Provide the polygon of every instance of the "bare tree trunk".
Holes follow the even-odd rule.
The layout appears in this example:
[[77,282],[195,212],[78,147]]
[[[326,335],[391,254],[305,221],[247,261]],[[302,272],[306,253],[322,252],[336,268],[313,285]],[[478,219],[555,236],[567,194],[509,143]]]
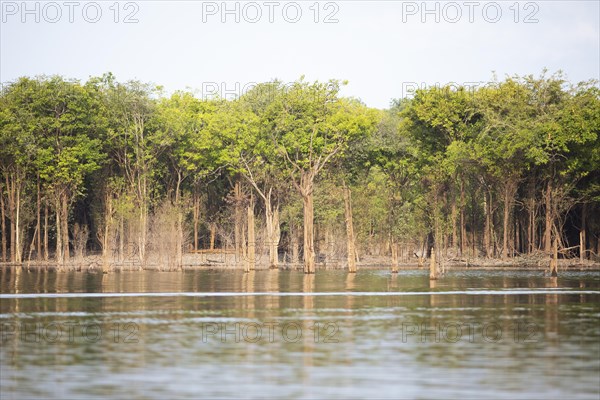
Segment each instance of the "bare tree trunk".
[[552,277],[556,277],[557,275],[558,254],[557,248],[558,246],[558,240],[557,236],[555,236],[553,242],[553,250],[552,257],[550,263],[550,273]]
[[119,254],[118,259],[119,257],[119,262],[123,262],[125,258],[124,250],[125,246],[124,239],[125,232],[124,223],[124,216],[122,215],[120,216],[119,225]]
[[16,247],[15,254],[15,262],[20,264],[22,261],[22,254],[23,248],[21,234],[20,214],[21,210],[21,185],[19,181],[16,188],[16,224],[15,243]]
[[510,217],[510,208],[509,195],[510,197],[509,190],[509,184],[507,183],[504,187],[504,217],[502,225],[503,228],[502,233],[502,259],[505,260],[508,258],[508,221]]
[[314,239],[314,220],[313,197],[313,179],[314,175],[310,172],[304,172],[301,178],[301,184],[303,201],[304,219],[304,246],[303,250],[304,256],[304,272],[308,274],[315,273],[315,262]]
[[265,211],[266,227],[269,251],[269,267],[272,269],[278,269],[278,247],[280,239],[279,212],[277,208],[273,211],[271,196],[271,190],[263,198],[265,205]]
[[176,230],[177,234],[176,243],[176,267],[181,270],[183,266],[183,213],[180,197],[180,187],[182,180],[181,173],[178,172],[178,179],[175,191],[175,204],[177,215],[177,223]]
[[326,256],[325,260],[327,267],[335,265],[335,241],[334,228],[330,226],[324,229]]
[[587,258],[586,254],[587,248],[586,238],[587,210],[587,202],[582,205],[581,225],[580,238],[580,261],[583,262]]
[[49,237],[48,233],[49,219],[49,212],[48,208],[47,197],[45,201],[44,214],[44,260],[47,261],[49,260]]
[[63,247],[63,236],[61,230],[62,230],[61,213],[61,202],[60,200],[61,196],[59,193],[56,197],[55,205],[56,219],[55,224],[56,222],[56,248],[55,253],[56,261],[60,270],[64,262]]
[[209,244],[210,250],[214,250],[215,246],[216,228],[216,223],[212,222],[209,224],[210,236],[210,242]]
[[348,269],[350,273],[354,273],[357,271],[356,260],[355,241],[354,237],[353,220],[351,198],[351,192],[344,181],[343,193],[344,191],[345,216],[347,239],[347,255]]
[[145,265],[146,256],[147,228],[147,220],[148,216],[147,205],[147,200],[145,194],[141,200],[139,218],[138,246],[138,253],[141,266]]
[[431,247],[430,269],[430,280],[436,280],[437,278],[437,269],[436,260],[435,249]]
[[7,242],[6,217],[4,199],[4,194],[2,185],[0,185],[0,205],[1,217],[0,215],[1,220],[0,227],[1,225],[2,245],[2,260],[4,263],[7,259]]
[[110,249],[112,226],[112,217],[113,213],[112,202],[112,195],[108,190],[105,196],[105,217],[104,230],[102,244],[102,251],[103,263],[102,268],[103,272],[108,272],[110,260],[109,259],[110,253]]
[[460,236],[460,252],[462,257],[465,253],[465,250],[467,238],[466,230],[465,217],[465,196],[464,183],[461,177],[460,190]]
[[15,221],[16,221],[15,214],[15,202],[14,183],[14,179],[11,186],[11,182],[9,180],[8,172],[5,177],[6,180],[7,194],[8,211],[10,223],[10,262],[14,263],[16,259],[15,248],[16,250],[16,238],[15,234],[16,230]]
[[580,245],[580,262],[583,263],[585,259],[585,244],[584,246],[585,241],[585,237],[583,231],[580,231],[580,239],[579,237]]
[[[477,247],[477,240],[476,219],[476,215],[475,211],[476,205],[476,193],[474,192],[471,196],[471,214],[472,230],[471,228],[472,236],[472,244],[471,242],[472,250],[472,257],[474,258],[478,257],[477,250],[476,245]],[[445,273],[445,266],[443,258],[440,262],[441,262],[442,268],[443,273]]]
[[490,227],[491,223],[490,218],[491,220],[490,211],[491,207],[488,201],[488,191],[484,191],[484,201],[483,205],[484,205],[485,220],[484,224],[483,241],[484,249],[486,258],[490,258],[491,254],[490,253],[490,247],[491,240]]
[[198,233],[200,213],[200,201],[199,196],[196,189],[194,189],[193,210],[193,217],[194,237],[193,250],[196,251],[198,250]]
[[234,187],[235,216],[234,223],[235,224],[234,229],[235,251],[236,262],[240,262],[242,254],[242,216],[241,203],[242,201],[241,186],[239,181],[236,181]]
[[535,216],[534,211],[535,210],[531,209],[528,212],[528,253],[531,254],[535,249]]
[[62,229],[61,229],[63,237],[62,243],[64,248],[63,253],[64,255],[64,259],[68,262],[70,258],[69,238],[68,223],[68,202],[67,195],[66,191],[63,191],[62,198],[62,216],[61,221],[62,225]]
[[528,205],[528,238],[527,242],[528,246],[528,253],[530,254],[534,252],[537,248],[536,243],[536,210],[535,187],[535,183],[533,179],[530,179],[529,185],[527,205]]
[[290,224],[290,246],[291,260],[292,264],[296,264],[299,263],[299,246],[298,229],[292,224]]
[[552,196],[552,184],[549,179],[547,186],[545,196],[545,220],[544,243],[544,250],[546,253],[550,253],[552,244],[551,241],[551,234],[553,222],[551,198]]
[[451,213],[452,217],[452,246],[454,250],[455,255],[458,255],[458,242],[457,221],[457,216],[458,212],[457,210],[456,201],[454,200],[452,205],[452,209]]
[[249,203],[247,207],[247,214],[248,222],[247,220],[248,236],[248,244],[247,261],[248,265],[247,270],[251,271],[255,270],[255,229],[254,206],[254,199],[251,193]]
[[520,254],[521,252],[521,228],[520,223],[518,218],[515,218],[515,225],[514,227],[515,231],[514,252]]
[[398,257],[398,245],[392,235],[390,240],[392,268],[392,273],[397,273],[399,268]]
[[315,272],[315,262],[314,239],[314,214],[312,193],[303,198],[304,214],[304,272],[310,274]]
[[38,174],[37,181],[37,199],[36,226],[37,240],[36,242],[37,246],[37,250],[36,259],[40,260],[42,256],[41,228],[41,192],[39,176]]

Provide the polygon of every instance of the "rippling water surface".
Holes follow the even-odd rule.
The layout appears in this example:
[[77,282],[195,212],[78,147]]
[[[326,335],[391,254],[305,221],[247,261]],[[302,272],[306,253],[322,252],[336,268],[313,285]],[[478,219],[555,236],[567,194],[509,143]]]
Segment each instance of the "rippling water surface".
[[371,398],[537,398],[599,399],[600,395],[600,272],[564,272],[556,279],[545,277],[538,271],[454,271],[431,283],[425,270],[402,271],[394,276],[386,270],[363,270],[354,275],[338,270],[306,275],[298,271],[262,271],[130,272],[105,275],[89,273],[24,272],[0,270],[0,398],[49,398],[72,399],[105,398]]

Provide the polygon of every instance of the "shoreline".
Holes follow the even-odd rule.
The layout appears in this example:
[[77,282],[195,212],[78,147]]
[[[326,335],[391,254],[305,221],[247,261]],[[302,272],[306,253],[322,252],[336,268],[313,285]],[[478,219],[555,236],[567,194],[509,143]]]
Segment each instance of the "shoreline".
[[[138,260],[128,260],[124,262],[111,261],[104,271],[102,267],[103,261],[100,255],[90,255],[78,260],[72,260],[59,267],[54,261],[43,261],[33,260],[19,264],[7,262],[0,262],[0,269],[17,268],[28,270],[54,270],[63,272],[76,271],[92,271],[109,273],[125,271],[146,271],[169,272],[203,270],[227,271],[244,270],[244,262],[236,263],[234,257],[226,255],[220,261],[188,253],[184,257],[183,264],[179,267],[164,262],[148,261],[144,267]],[[506,260],[490,259],[448,259],[442,260],[441,267],[446,270],[527,270],[542,271],[549,270],[549,258],[539,257],[518,257]],[[583,271],[600,271],[600,262],[587,260],[582,263],[579,259],[558,259],[558,270]],[[391,269],[391,257],[365,256],[357,265],[358,269],[380,270]],[[416,261],[402,262],[397,266],[399,270],[429,270],[429,259],[421,265]],[[347,269],[346,261],[335,261],[332,263],[316,262],[317,270],[342,270]],[[277,270],[295,270],[302,271],[304,265],[300,263],[279,262]],[[259,259],[256,263],[255,270],[274,270],[266,263]]]

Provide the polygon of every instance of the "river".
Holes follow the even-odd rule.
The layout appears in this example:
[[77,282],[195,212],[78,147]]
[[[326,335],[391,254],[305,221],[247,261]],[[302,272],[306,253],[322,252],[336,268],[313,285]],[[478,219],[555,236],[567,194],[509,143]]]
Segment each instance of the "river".
[[393,275],[387,270],[368,269],[351,275],[342,270],[318,270],[314,276],[288,270],[243,271],[125,272],[108,274],[77,272],[29,272],[0,269],[0,398],[58,398],[62,399],[123,398],[412,398],[508,399],[541,398],[599,399],[600,395],[600,271],[561,271],[558,278],[544,277],[540,271],[478,270],[451,271],[437,281],[430,281],[426,270],[405,270]]

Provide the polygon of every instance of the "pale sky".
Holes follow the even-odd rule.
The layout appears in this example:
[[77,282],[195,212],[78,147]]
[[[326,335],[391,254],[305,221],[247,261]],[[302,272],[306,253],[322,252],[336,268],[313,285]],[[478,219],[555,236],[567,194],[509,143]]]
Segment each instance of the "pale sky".
[[57,74],[82,80],[110,71],[121,81],[136,79],[163,85],[167,91],[193,89],[206,95],[216,93],[228,98],[242,93],[254,83],[277,79],[290,83],[304,74],[308,80],[340,79],[349,81],[342,94],[359,98],[371,107],[388,108],[391,99],[402,97],[412,88],[452,83],[473,85],[491,80],[494,70],[499,78],[515,74],[539,74],[545,66],[551,72],[562,69],[572,82],[600,78],[600,1],[427,1],[259,1],[254,2],[220,1],[81,1],[29,2],[1,0],[0,57],[0,81],[5,82],[24,76]]

